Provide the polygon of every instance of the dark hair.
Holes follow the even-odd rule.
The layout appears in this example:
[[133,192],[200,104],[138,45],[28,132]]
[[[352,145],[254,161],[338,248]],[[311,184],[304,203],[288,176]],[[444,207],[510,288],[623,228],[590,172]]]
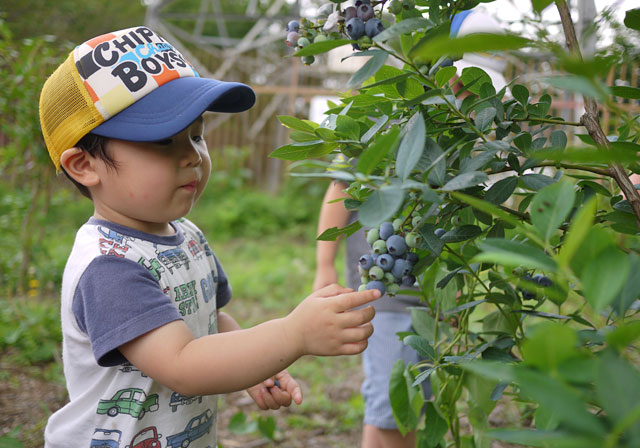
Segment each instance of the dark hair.
[[[118,169],[116,163],[107,151],[106,146],[108,139],[107,137],[100,136],[95,134],[89,133],[82,138],[75,146],[86,152],[93,157],[102,160],[110,167],[114,169]],[[61,167],[61,169],[68,179],[74,184],[81,194],[90,199],[92,198],[87,187],[77,182]]]

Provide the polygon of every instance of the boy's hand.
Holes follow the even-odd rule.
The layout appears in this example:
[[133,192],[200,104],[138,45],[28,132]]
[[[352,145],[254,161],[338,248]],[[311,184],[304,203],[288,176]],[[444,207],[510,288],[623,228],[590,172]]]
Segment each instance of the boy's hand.
[[289,407],[292,401],[299,405],[302,401],[302,393],[299,385],[285,369],[283,371],[257,385],[246,390],[251,397],[262,410],[267,410],[269,409],[276,410],[283,406]]
[[307,354],[323,356],[360,354],[367,346],[367,339],[373,332],[373,327],[370,322],[375,314],[373,307],[367,307],[356,310],[352,309],[366,304],[380,297],[380,292],[376,289],[359,292],[334,284],[318,290],[309,296],[285,318],[286,322],[285,329],[287,338],[298,343],[298,352],[300,356]]

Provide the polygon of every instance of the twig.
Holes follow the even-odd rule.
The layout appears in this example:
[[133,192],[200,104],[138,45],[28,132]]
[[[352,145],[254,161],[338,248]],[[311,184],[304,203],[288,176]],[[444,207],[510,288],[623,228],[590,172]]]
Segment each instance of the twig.
[[[610,150],[611,146],[601,126],[598,114],[598,103],[592,98],[584,96],[585,111],[580,120],[598,146]],[[623,192],[636,216],[637,224],[640,228],[640,196],[627,175],[624,169],[620,163],[613,163],[609,165],[609,171]],[[560,15],[563,28],[567,42],[568,48],[580,61],[582,57],[575,31],[569,8],[565,0],[554,0]]]

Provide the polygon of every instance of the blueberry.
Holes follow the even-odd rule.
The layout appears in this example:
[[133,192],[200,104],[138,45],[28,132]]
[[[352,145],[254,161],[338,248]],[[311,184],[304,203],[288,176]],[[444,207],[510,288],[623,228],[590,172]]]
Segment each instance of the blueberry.
[[377,257],[375,263],[386,272],[386,271],[390,271],[393,268],[394,264],[394,259],[391,255],[387,254],[381,254],[381,255]]
[[305,37],[300,37],[297,42],[297,45],[302,48],[303,48],[311,43],[309,39]]
[[357,8],[353,6],[350,6],[344,9],[344,18],[345,22],[347,22],[351,19],[357,16]]
[[371,245],[373,245],[375,241],[379,240],[379,229],[377,228],[373,228],[368,231],[366,236],[367,238],[367,242]]
[[305,56],[301,57],[302,62],[306,65],[311,65],[315,61],[315,57],[311,55],[312,56]]
[[299,31],[299,29],[300,25],[298,21],[294,20],[291,20],[287,25],[287,31],[295,31],[295,32]]
[[402,282],[401,285],[403,286],[410,287],[414,285],[416,281],[416,277],[410,274],[402,278]]
[[451,221],[452,225],[456,226],[460,226],[462,223],[462,218],[458,215],[454,215],[451,219]]
[[385,294],[386,290],[384,283],[382,281],[378,281],[374,280],[375,281],[372,281],[367,284],[365,289],[368,290],[374,289],[378,289],[381,293],[383,295]]
[[354,17],[349,20],[346,24],[346,31],[351,39],[356,40],[363,36],[365,31],[365,25],[363,20],[358,17]]
[[376,240],[372,246],[373,253],[377,255],[384,254],[387,252],[386,244],[384,240]]
[[364,269],[368,270],[369,269],[374,265],[374,261],[372,256],[369,254],[365,254],[360,257],[359,262],[360,266]]
[[372,6],[369,4],[365,4],[363,3],[357,7],[357,16],[365,22],[372,18],[373,18],[374,12]]
[[387,286],[387,294],[391,296],[396,295],[400,289],[400,287],[399,285],[395,283],[392,283]]
[[547,287],[552,286],[553,282],[550,278],[544,275],[541,274],[537,274],[532,277],[532,281],[536,283],[542,287]]
[[407,247],[405,240],[402,236],[398,235],[391,235],[386,241],[386,245],[388,253],[395,256],[400,256],[406,253]]
[[419,256],[414,252],[408,252],[405,257],[406,260],[413,265],[415,265],[419,260]]
[[369,277],[373,280],[381,280],[383,279],[385,274],[383,270],[383,269],[378,266],[373,266],[369,271]]
[[390,272],[386,272],[385,275],[384,280],[385,280],[387,285],[394,284],[397,280],[395,276]]
[[[401,228],[404,221],[404,219],[402,218],[396,218],[392,223],[394,230],[395,231],[399,231]],[[367,24],[366,23],[365,26],[365,30],[367,26]]]
[[365,30],[366,35],[372,38],[384,30],[384,26],[380,20],[376,18],[373,18],[366,21]]
[[440,228],[436,228],[434,232],[434,233],[438,238],[442,238],[442,236],[446,233],[447,233],[445,229]]
[[380,239],[384,240],[386,241],[390,236],[394,234],[394,230],[393,225],[391,222],[383,222],[380,226],[379,235]]
[[401,279],[406,276],[410,274],[412,267],[410,263],[406,260],[402,259],[397,259],[393,266],[392,273],[397,279]]
[[287,35],[286,42],[288,46],[292,46],[296,45],[299,39],[299,34],[295,31],[290,31]]
[[366,284],[364,281],[360,286],[359,285],[358,292],[362,292],[362,291],[366,290],[366,285],[368,282],[367,280]]
[[389,11],[390,12],[395,15],[397,15],[401,13],[403,9],[402,2],[401,0],[391,0],[388,7]]
[[523,289],[522,292],[522,296],[524,300],[532,300],[536,299],[536,294],[533,292]]
[[419,216],[414,216],[412,219],[412,227],[417,227],[420,223],[422,219],[422,217],[418,215]]
[[371,1],[369,0],[356,0],[354,3],[354,4],[356,8],[363,4],[371,5]]
[[322,34],[318,34],[318,35],[314,37],[313,42],[314,43],[326,41],[328,40],[328,37],[326,35]]
[[418,245],[421,239],[421,237],[418,233],[414,232],[409,232],[405,237],[406,245],[411,248],[416,248]]
[[415,0],[402,0],[403,8],[406,9],[410,9],[415,7]]

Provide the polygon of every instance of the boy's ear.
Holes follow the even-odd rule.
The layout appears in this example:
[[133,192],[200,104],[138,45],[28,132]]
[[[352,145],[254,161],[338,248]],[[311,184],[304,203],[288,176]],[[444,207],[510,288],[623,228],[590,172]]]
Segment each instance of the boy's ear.
[[85,151],[77,147],[73,147],[64,151],[60,157],[60,164],[67,174],[77,182],[87,187],[95,186],[101,181],[95,169],[95,159]]

